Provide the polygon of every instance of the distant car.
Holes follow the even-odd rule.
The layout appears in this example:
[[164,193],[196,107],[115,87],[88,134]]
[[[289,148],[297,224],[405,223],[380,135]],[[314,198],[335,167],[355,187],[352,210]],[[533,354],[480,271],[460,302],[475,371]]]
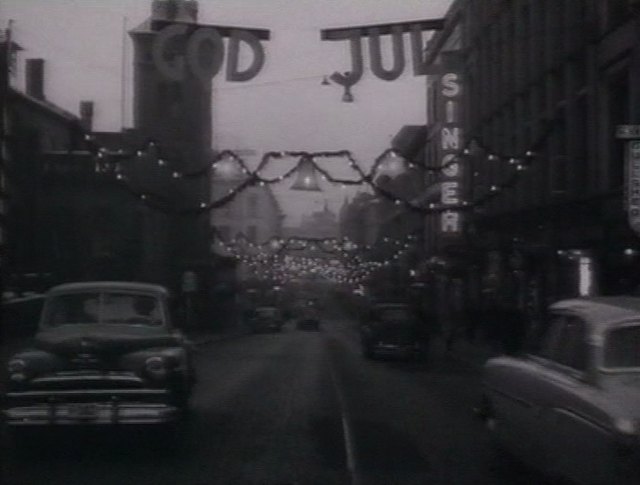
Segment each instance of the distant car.
[[284,324],[284,318],[282,312],[277,307],[271,306],[262,306],[256,308],[250,312],[248,319],[248,324],[251,330],[256,333],[261,332],[280,332]]
[[540,344],[522,355],[497,357],[487,361],[484,368],[482,404],[479,411],[499,445],[552,478],[585,485],[616,484],[640,484],[640,299],[633,297],[596,297],[560,301],[551,306],[545,332],[541,332]]
[[424,359],[427,354],[429,342],[428,334],[424,327],[425,323],[419,317],[410,305],[402,303],[377,303],[365,315],[360,326],[360,333],[363,355],[368,358],[383,357],[391,357],[411,359]]
[[320,329],[320,318],[317,301],[313,300],[308,300],[298,305],[298,315],[296,321],[296,328],[300,330],[317,331]]
[[188,345],[180,331],[173,327],[169,312],[169,292],[163,286],[129,282],[84,282],[59,285],[48,291],[32,347],[14,354],[8,361],[8,383],[2,409],[5,423],[12,429],[43,426],[50,427],[74,425],[101,425],[166,424],[176,422],[186,411],[195,377]]

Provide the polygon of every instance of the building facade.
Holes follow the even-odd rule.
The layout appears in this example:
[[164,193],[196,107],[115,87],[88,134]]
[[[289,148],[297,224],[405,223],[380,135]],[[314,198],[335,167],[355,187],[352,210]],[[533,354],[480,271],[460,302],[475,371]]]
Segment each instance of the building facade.
[[[212,128],[212,96],[211,83],[205,83],[187,68],[179,75],[169,76],[162,67],[155,52],[159,47],[163,28],[178,23],[191,27],[191,31],[198,27],[198,3],[194,1],[154,0],[151,5],[151,14],[149,18],[129,32],[134,48],[134,128],[143,139],[157,141],[161,148],[161,155],[175,172],[188,173],[201,170],[210,164],[212,156],[211,146]],[[153,259],[162,267],[171,261],[171,266],[166,268],[164,278],[175,279],[186,267],[207,257],[209,250],[209,227],[207,214],[183,211],[177,215],[149,214],[152,219],[150,226],[157,228],[155,239],[167,238],[165,242],[158,245],[158,251]],[[208,173],[204,172],[202,177],[185,178],[180,180],[166,196],[173,197],[176,208],[193,208],[210,200]],[[181,35],[169,42],[161,55],[169,65],[177,56],[184,55],[187,36]]]
[[[456,284],[464,306],[500,305],[536,314],[550,301],[571,296],[635,292],[639,282],[639,237],[630,227],[625,195],[625,142],[615,138],[616,126],[640,122],[640,42],[636,32],[640,9],[637,1],[601,0],[455,0],[447,15],[445,28],[434,36],[427,51],[427,63],[440,67],[440,75],[428,77],[429,139],[426,148],[428,163],[443,165],[443,151],[449,150],[458,165],[459,191],[442,195],[437,211],[427,217],[427,248],[443,281]],[[457,237],[452,240],[442,219],[448,201],[459,210]],[[445,76],[458,75],[460,97],[451,102]],[[459,129],[457,141],[447,126],[452,121]],[[444,172],[434,179],[444,181],[450,174]]]
[[[249,242],[255,244],[262,244],[275,237],[281,237],[284,215],[278,202],[270,187],[266,186],[253,186],[240,191],[232,200],[221,207],[211,212],[210,221],[214,237],[221,242],[228,243],[242,235]],[[216,200],[223,197],[242,183],[243,179],[213,177],[211,188],[212,199]]]

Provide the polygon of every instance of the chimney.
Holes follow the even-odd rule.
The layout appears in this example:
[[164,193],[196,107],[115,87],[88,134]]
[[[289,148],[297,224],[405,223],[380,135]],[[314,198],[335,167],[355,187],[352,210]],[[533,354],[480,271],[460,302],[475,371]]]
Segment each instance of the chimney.
[[86,132],[92,132],[93,114],[94,105],[93,101],[80,101],[80,121],[81,125]]
[[45,100],[44,91],[44,59],[26,59],[26,91],[28,95],[41,100]]
[[193,0],[154,0],[152,4],[152,12],[151,21],[169,21],[193,23],[197,23],[198,11],[198,2]]

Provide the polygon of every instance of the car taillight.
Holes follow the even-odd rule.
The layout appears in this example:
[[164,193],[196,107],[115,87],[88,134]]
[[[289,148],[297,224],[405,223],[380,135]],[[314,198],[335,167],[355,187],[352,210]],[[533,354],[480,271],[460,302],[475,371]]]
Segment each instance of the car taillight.
[[158,380],[166,379],[168,372],[166,360],[161,357],[157,356],[147,358],[145,362],[145,368],[147,375],[152,378]]

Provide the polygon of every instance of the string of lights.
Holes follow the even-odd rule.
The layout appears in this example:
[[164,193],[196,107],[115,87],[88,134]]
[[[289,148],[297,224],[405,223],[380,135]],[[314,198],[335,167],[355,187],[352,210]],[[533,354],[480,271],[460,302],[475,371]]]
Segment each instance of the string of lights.
[[[309,152],[305,151],[271,151],[264,153],[256,169],[252,170],[243,158],[231,150],[224,150],[215,155],[210,163],[194,171],[179,171],[174,168],[175,163],[163,155],[160,144],[153,140],[149,140],[136,150],[126,152],[122,150],[110,151],[98,145],[91,134],[84,136],[90,150],[96,158],[96,171],[110,172],[102,167],[109,166],[113,160],[136,159],[153,156],[158,166],[169,170],[171,179],[188,179],[209,176],[226,163],[235,163],[244,178],[237,181],[237,185],[216,199],[202,202],[192,207],[178,207],[169,197],[135,188],[122,170],[115,169],[116,177],[131,194],[155,210],[181,215],[201,214],[224,207],[249,187],[271,185],[281,183],[304,169],[321,175],[324,180],[343,187],[368,185],[378,195],[405,209],[425,215],[450,211],[467,211],[481,208],[506,190],[516,186],[522,175],[533,163],[539,150],[553,131],[559,117],[548,120],[542,132],[529,148],[518,155],[498,152],[491,149],[477,137],[471,137],[463,147],[451,156],[447,162],[437,166],[432,166],[405,160],[397,150],[390,148],[385,150],[377,157],[369,170],[365,171],[349,150]],[[457,204],[430,203],[426,205],[409,200],[380,185],[377,180],[383,164],[394,159],[406,163],[409,168],[417,168],[433,176],[434,180],[425,190],[440,183],[437,176],[456,164],[470,165],[470,160],[478,160],[475,150],[483,151],[487,161],[501,162],[515,170],[503,180],[489,185],[485,193],[477,195],[471,200],[464,200]],[[350,168],[356,173],[357,178],[343,178],[335,177],[318,163],[321,159],[346,159]],[[273,160],[286,159],[298,159],[294,166],[281,175],[274,177],[266,177],[261,175]]]
[[[254,243],[241,236],[226,241],[218,236],[216,243],[221,251],[232,257],[250,269],[253,274],[282,283],[301,277],[318,276],[339,283],[357,284],[372,276],[376,271],[392,265],[417,246],[418,236],[409,235],[403,239],[384,237],[378,242],[381,247],[387,246],[393,249],[393,253],[379,260],[365,260],[365,253],[373,247],[366,245],[360,245],[347,238],[312,238],[298,237],[280,238],[276,237],[262,243]],[[333,256],[328,262],[326,257],[311,256],[315,250]],[[307,250],[299,256],[294,253],[300,250]]]
[[[255,170],[251,170],[243,159],[231,150],[225,150],[216,155],[210,166],[215,169],[218,164],[232,162],[237,163],[244,177],[235,187],[229,189],[227,193],[216,199],[199,203],[196,207],[176,208],[167,197],[160,194],[149,193],[133,188],[122,171],[117,171],[116,176],[134,196],[147,203],[154,209],[179,214],[202,214],[222,207],[234,200],[237,195],[249,187],[258,185],[262,186],[280,183],[297,173],[303,163],[307,163],[328,182],[344,186],[369,185],[375,193],[409,210],[424,214],[437,213],[445,211],[460,211],[469,210],[485,204],[505,189],[515,186],[520,177],[519,172],[526,170],[536,156],[535,150],[527,150],[520,157],[491,154],[487,155],[488,160],[507,160],[508,165],[514,167],[516,171],[507,180],[491,185],[487,193],[478,197],[471,201],[463,201],[456,205],[448,205],[431,203],[426,206],[408,200],[379,185],[375,180],[382,163],[390,157],[401,157],[394,149],[388,149],[376,158],[369,172],[365,172],[348,150],[318,152],[286,151],[265,153]],[[350,166],[357,174],[359,178],[349,179],[335,177],[317,163],[320,158],[346,158]],[[261,173],[273,159],[298,158],[297,164],[282,175],[275,177],[264,177]],[[421,166],[421,169],[436,174],[470,156],[468,145],[450,161],[438,167]],[[99,164],[107,162],[112,156],[120,160],[131,156],[120,151],[113,153],[99,147],[95,152]],[[176,179],[195,178],[209,173],[210,167],[190,172],[171,171],[171,178]],[[170,168],[169,162],[161,156],[157,156],[157,166]],[[141,149],[135,151],[134,157],[146,157],[146,151]],[[157,147],[156,142],[149,142],[148,147]],[[412,168],[420,165],[411,163]],[[105,172],[109,170],[97,170]]]

